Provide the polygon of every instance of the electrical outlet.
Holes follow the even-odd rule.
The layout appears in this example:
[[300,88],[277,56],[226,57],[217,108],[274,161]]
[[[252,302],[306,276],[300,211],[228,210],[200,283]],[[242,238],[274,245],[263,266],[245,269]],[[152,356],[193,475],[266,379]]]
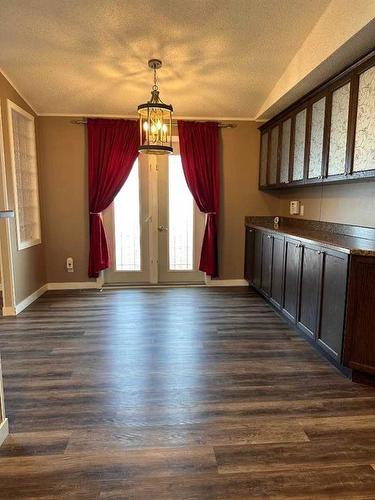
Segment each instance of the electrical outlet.
[[304,216],[304,205],[301,204],[300,207],[300,216]]
[[297,200],[293,200],[295,201],[290,201],[290,214],[293,215],[299,215],[300,211],[300,202]]
[[71,273],[74,272],[74,262],[72,257],[68,257],[66,261],[66,270]]

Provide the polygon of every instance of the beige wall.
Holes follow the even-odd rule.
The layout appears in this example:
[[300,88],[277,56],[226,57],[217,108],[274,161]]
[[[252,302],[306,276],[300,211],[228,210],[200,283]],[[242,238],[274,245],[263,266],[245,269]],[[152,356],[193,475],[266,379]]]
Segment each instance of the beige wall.
[[243,278],[244,254],[244,216],[249,215],[272,215],[278,213],[279,201],[277,194],[260,192],[258,188],[259,152],[259,143],[260,137],[258,129],[259,123],[253,122],[238,122],[236,129],[221,129],[220,181],[221,185],[221,198],[219,247],[220,251],[219,271],[221,279],[236,279]]
[[[60,117],[39,117],[37,123],[41,177],[43,189],[43,223],[46,248],[45,256],[46,260],[47,281],[51,283],[58,282],[85,282],[90,281],[87,274],[88,262],[89,238],[88,203],[86,148],[86,126],[70,124],[72,118]],[[68,273],[65,268],[67,257],[73,257],[75,273]]]
[[[70,124],[70,117],[38,117],[39,154],[40,157],[44,212],[43,216],[46,253],[47,282],[87,281],[88,249],[88,215],[85,127]],[[263,193],[258,190],[258,163],[259,135],[256,122],[238,122],[236,129],[221,129],[221,150],[220,169],[221,191],[220,250],[220,279],[238,279],[243,277],[244,229],[243,225],[245,214],[272,214],[277,213],[279,201],[277,195]],[[75,262],[75,272],[70,274],[65,271],[65,261],[68,256],[73,257]]]
[[361,183],[346,184],[309,187],[297,189],[287,190],[280,195],[280,215],[289,216],[289,200],[300,200],[304,207],[304,216],[299,218],[309,219],[348,224],[375,227],[375,181],[365,181]]
[[[11,232],[11,243],[14,274],[15,300],[17,304],[45,284],[46,280],[44,261],[44,236],[42,227],[42,244],[37,245],[18,251],[16,239],[16,231],[15,220],[11,220],[10,224]],[[10,146],[8,127],[7,99],[9,99],[28,112],[35,115],[33,111],[0,72],[0,91],[1,113],[3,131],[5,168],[8,199],[8,208],[14,209],[14,198],[11,169]],[[7,276],[6,269],[4,269],[4,281],[6,285]],[[4,248],[4,242],[1,247]]]

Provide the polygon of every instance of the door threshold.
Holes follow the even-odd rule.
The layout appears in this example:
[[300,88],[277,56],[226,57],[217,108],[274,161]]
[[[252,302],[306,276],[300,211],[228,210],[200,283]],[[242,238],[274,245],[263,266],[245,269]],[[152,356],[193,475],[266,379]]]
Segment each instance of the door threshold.
[[112,283],[108,284],[103,284],[102,289],[123,289],[146,288],[151,288],[149,289],[157,288],[188,288],[205,287],[208,286],[204,283],[167,283],[159,284],[161,283],[151,284],[152,283],[144,284],[135,284],[123,283],[125,284],[119,283]]

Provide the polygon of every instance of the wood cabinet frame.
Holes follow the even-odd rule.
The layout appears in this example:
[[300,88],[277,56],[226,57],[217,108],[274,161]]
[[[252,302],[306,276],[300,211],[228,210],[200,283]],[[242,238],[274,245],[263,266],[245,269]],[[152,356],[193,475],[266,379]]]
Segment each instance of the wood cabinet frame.
[[[373,169],[364,171],[353,172],[353,161],[354,155],[358,99],[359,81],[360,75],[375,65],[375,50],[372,51],[335,76],[316,88],[260,127],[261,135],[268,131],[268,143],[266,167],[266,185],[261,185],[259,175],[259,189],[263,190],[280,189],[285,189],[298,186],[326,184],[375,179],[375,164]],[[343,174],[328,176],[328,166],[332,104],[332,92],[350,82],[350,90],[345,161],[345,170]],[[314,178],[308,179],[311,133],[312,111],[313,104],[325,96],[325,113],[323,139],[322,168],[321,176]],[[304,174],[302,180],[293,181],[294,150],[295,144],[295,116],[306,107],[307,113],[306,120],[304,162]],[[282,145],[282,124],[291,117],[291,127],[289,157],[289,183],[280,183]],[[269,184],[269,174],[271,150],[271,130],[279,125],[279,137],[278,142],[276,184]]]

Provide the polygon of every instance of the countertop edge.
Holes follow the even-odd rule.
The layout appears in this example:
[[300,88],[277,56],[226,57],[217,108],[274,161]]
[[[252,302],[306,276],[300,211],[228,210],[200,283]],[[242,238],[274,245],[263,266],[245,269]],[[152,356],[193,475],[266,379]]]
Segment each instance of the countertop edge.
[[[346,247],[339,244],[328,242],[323,239],[315,238],[310,238],[303,235],[298,234],[298,228],[294,231],[290,231],[290,228],[286,228],[284,229],[280,227],[278,228],[270,227],[266,225],[261,225],[245,221],[245,227],[248,227],[286,236],[310,243],[317,243],[322,246],[330,249],[340,251],[347,254],[352,255],[371,257],[375,257],[375,250],[368,250],[359,248],[351,247]],[[352,236],[346,236],[350,238]]]

